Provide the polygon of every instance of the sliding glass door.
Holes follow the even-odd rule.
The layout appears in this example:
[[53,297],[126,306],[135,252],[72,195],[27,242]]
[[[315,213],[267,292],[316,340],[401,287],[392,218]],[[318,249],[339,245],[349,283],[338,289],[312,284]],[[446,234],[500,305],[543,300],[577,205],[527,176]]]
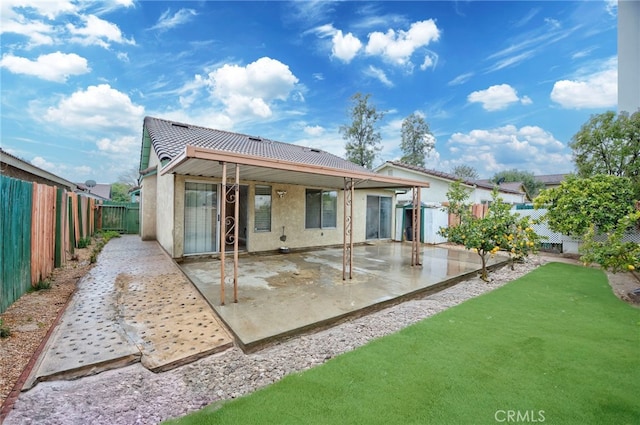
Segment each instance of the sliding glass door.
[[218,202],[217,195],[217,185],[211,184],[187,182],[185,186],[184,240],[184,254],[195,254],[217,252],[217,206]]

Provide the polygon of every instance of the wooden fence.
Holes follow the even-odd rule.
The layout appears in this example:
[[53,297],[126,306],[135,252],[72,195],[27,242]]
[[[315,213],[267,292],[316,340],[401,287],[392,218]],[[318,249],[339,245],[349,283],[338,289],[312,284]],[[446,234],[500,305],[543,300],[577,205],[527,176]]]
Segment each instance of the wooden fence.
[[[474,204],[470,206],[470,210],[473,217],[478,218],[483,218],[487,215],[489,208],[488,204]],[[460,219],[458,215],[450,213],[449,215],[448,222],[448,226],[455,226],[460,223]],[[448,203],[443,203],[444,206]]]
[[0,312],[5,311],[8,307],[31,287],[48,278],[54,268],[64,265],[81,239],[93,235],[95,228],[95,200],[88,197],[51,186],[14,179],[0,175],[0,257],[1,283]]

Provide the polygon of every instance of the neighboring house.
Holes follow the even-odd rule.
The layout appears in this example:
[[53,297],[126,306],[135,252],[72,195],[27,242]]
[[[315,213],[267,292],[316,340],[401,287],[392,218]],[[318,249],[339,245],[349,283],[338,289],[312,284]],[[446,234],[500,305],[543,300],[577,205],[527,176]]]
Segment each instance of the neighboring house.
[[30,163],[8,153],[0,148],[0,174],[5,176],[27,181],[53,186],[70,191],[76,191],[76,184],[35,166]]
[[91,186],[87,186],[86,183],[78,183],[78,192],[99,200],[111,200],[111,184],[96,184]]
[[544,183],[545,186],[544,189],[554,188],[559,186],[569,174],[552,174],[550,175],[544,175],[534,176],[534,179],[538,182]]
[[[429,190],[423,192],[421,199],[428,205],[430,204],[438,206],[447,201],[447,193],[452,183],[460,180],[457,176],[442,172],[406,164],[396,161],[388,161],[374,170],[381,174],[424,181],[429,183]],[[487,181],[475,180],[462,180],[461,185],[470,191],[469,202],[476,204],[485,204],[491,202],[494,185]],[[522,187],[521,183],[504,183],[497,187],[504,202],[511,204],[517,204],[525,202],[526,195]],[[409,199],[405,196],[398,196],[399,201]]]
[[[426,182],[378,174],[322,150],[245,135],[149,117],[144,118],[140,168],[141,178],[141,237],[146,240],[156,240],[174,258],[232,250],[234,239],[229,229],[238,229],[238,250],[253,252],[316,247],[343,244],[348,237],[355,243],[381,239],[393,239],[396,191],[429,186]],[[236,188],[230,183],[237,184],[237,203],[234,198]]]
[[[453,183],[461,180],[457,177],[451,174],[402,163],[397,161],[388,161],[375,169],[379,174],[422,181],[429,184],[429,189],[421,194],[424,220],[422,224],[421,241],[434,244],[445,242],[447,240],[438,234],[439,228],[448,226],[449,220],[448,214],[440,207],[448,201],[447,193]],[[462,180],[462,187],[469,191],[469,201],[474,204],[487,204],[491,202],[494,185],[487,183],[468,180]],[[510,204],[517,204],[525,202],[525,194],[520,185],[500,185],[499,189],[500,195],[504,201]],[[400,231],[410,232],[412,228],[409,218],[412,214],[405,209],[403,218],[396,214],[396,234],[397,240],[402,240],[398,237]],[[405,205],[411,207],[412,193],[398,194],[398,210]]]

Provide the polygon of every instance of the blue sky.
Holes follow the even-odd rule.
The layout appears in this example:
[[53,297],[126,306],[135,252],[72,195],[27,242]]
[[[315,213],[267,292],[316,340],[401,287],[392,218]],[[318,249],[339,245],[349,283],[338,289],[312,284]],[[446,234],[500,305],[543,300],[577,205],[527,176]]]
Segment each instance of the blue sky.
[[413,112],[423,115],[437,141],[427,161],[427,167],[449,173],[458,163],[473,166],[484,179],[512,167],[542,175],[573,171],[569,141],[591,115],[617,109],[617,7],[612,1],[470,2],[411,1],[407,2],[264,2],[72,1],[3,0],[1,7],[1,143],[4,150],[69,180],[110,183],[139,164],[143,117],[147,115],[316,147],[344,157],[344,141],[337,129],[349,122],[349,99],[355,92],[370,93],[373,106],[386,113],[380,124],[383,148],[374,165],[400,158],[401,122]]

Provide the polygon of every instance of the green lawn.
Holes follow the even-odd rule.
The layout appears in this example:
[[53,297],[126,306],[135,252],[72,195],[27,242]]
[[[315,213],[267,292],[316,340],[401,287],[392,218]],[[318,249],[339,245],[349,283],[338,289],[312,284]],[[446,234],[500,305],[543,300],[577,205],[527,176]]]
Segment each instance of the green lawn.
[[533,423],[562,424],[640,424],[640,311],[614,297],[603,271],[552,262],[497,290],[466,302],[403,330],[333,359],[320,367],[289,376],[277,383],[248,396],[225,403],[219,408],[210,407],[175,422],[182,424],[459,424]]

